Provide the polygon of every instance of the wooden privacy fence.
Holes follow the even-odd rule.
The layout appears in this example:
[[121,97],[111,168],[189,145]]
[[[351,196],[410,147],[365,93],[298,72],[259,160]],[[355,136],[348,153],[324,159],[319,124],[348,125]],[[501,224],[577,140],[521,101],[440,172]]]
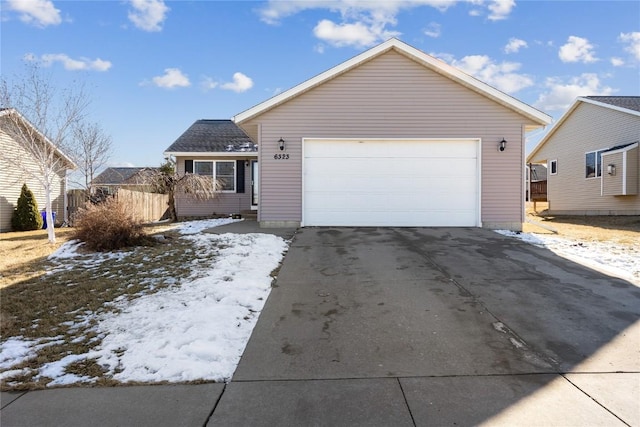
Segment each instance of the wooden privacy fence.
[[75,189],[67,191],[67,205],[68,217],[70,225],[73,225],[73,221],[75,216],[77,212],[80,208],[84,207],[88,199],[86,190],[78,189]]
[[[145,222],[159,221],[164,216],[168,208],[168,195],[119,189],[115,196],[129,208],[136,219]],[[70,223],[73,227],[73,220],[75,215],[79,209],[85,206],[89,199],[85,190],[69,190],[67,193],[67,206]],[[100,202],[94,199],[95,204]]]
[[122,189],[117,190],[116,197],[131,209],[135,218],[143,222],[159,221],[165,214],[168,208],[168,195],[152,193],[133,191]]

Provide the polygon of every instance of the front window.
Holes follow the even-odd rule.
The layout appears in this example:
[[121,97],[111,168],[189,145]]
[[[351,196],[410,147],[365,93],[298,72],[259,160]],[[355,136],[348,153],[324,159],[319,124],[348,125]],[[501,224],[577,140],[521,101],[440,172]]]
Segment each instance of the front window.
[[216,171],[215,175],[216,179],[220,182],[222,191],[235,191],[235,161],[217,161],[215,165],[215,169]]
[[201,175],[205,175],[212,176],[212,178],[218,180],[221,186],[221,191],[230,192],[235,192],[235,161],[194,161],[194,173]]
[[602,153],[607,150],[597,150],[585,154],[585,174],[586,178],[592,178],[601,177],[602,173]]

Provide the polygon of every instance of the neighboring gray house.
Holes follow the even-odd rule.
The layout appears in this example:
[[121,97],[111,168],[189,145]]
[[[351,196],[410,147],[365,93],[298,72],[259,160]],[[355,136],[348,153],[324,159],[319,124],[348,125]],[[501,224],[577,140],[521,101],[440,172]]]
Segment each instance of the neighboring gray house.
[[[241,156],[252,169],[251,181],[245,172],[245,180],[253,184],[259,220],[262,227],[295,226],[469,226],[520,230],[524,219],[524,145],[526,132],[548,125],[552,120],[549,116],[441,61],[396,39],[391,39],[357,56],[235,116],[234,121],[247,135],[247,148],[254,142],[260,150]],[[238,152],[223,153],[206,147],[190,150],[175,147],[179,140],[165,153],[176,157],[179,168],[186,168],[204,159],[213,161],[238,160]],[[193,212],[200,208],[195,201],[178,202],[180,212]],[[234,171],[237,177],[242,164],[238,162]]]
[[116,193],[119,188],[122,188],[134,191],[153,191],[153,185],[149,184],[149,172],[158,168],[144,167],[108,167],[91,181],[91,187],[92,193],[99,193],[105,195],[111,195]]
[[60,224],[67,219],[66,191],[67,181],[67,171],[77,168],[74,162],[62,152],[55,147],[50,140],[14,109],[1,108],[0,113],[0,232],[11,231],[11,218],[21,191],[22,186],[25,182],[36,198],[40,211],[45,210],[46,201],[44,188],[39,180],[35,178],[39,172],[39,164],[30,153],[21,146],[11,135],[11,127],[15,125],[23,126],[27,133],[35,138],[35,140],[47,145],[44,149],[53,154],[54,161],[50,162],[56,168],[51,195],[53,212],[56,213],[56,224]]
[[640,158],[639,154],[640,126],[640,96],[589,96],[578,98],[558,122],[540,142],[528,157],[528,162],[548,164],[547,195],[550,214],[595,215],[640,215]]
[[232,120],[197,120],[165,151],[164,155],[175,157],[178,174],[191,173],[209,175],[223,183],[223,189],[219,197],[214,200],[195,201],[180,194],[176,195],[176,209],[178,217],[191,217],[245,213],[257,210],[258,199],[257,146]]

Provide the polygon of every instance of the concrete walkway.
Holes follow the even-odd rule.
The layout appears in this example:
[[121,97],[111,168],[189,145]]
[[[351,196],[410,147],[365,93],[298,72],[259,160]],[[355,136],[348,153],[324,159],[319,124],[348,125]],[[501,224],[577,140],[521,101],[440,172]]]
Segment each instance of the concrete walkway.
[[[1,425],[6,426],[164,425],[171,426],[292,426],[533,425],[591,426],[640,425],[640,289],[628,283],[579,266],[542,249],[480,229],[306,228],[298,231],[231,384],[59,389],[24,393],[2,393]],[[252,224],[235,223],[248,231]]]

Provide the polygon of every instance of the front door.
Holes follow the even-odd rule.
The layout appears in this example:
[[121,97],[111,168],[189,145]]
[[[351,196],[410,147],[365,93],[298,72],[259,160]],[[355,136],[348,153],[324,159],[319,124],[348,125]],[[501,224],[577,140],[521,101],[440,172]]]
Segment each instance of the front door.
[[258,161],[253,159],[251,162],[251,192],[252,190],[251,209],[256,211],[258,204],[259,188],[259,184]]

